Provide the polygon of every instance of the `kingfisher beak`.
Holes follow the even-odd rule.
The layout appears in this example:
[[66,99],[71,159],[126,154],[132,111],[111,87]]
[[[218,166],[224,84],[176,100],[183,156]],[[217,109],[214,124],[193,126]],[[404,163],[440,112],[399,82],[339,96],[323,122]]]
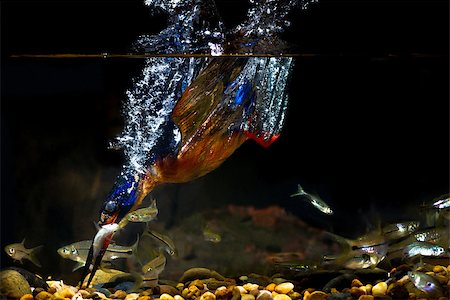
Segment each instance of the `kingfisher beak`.
[[[81,288],[89,272],[90,274],[89,278],[86,284],[88,288],[95,274],[99,267],[105,252],[109,245],[111,240],[112,236],[105,240],[101,248],[96,257],[93,256],[94,250],[94,242],[95,236],[92,241],[83,271],[80,283]],[[119,212],[115,212],[112,214],[107,214],[102,212],[100,216],[100,220],[98,223],[99,226],[101,226],[114,223],[118,219]]]

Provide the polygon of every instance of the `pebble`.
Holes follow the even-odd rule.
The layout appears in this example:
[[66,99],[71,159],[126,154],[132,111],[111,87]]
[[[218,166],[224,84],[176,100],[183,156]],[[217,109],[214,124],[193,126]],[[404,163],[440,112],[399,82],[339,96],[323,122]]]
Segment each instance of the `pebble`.
[[206,291],[208,292],[203,293],[200,298],[200,300],[215,300],[216,298],[215,294],[211,293],[213,292]]
[[125,298],[125,300],[137,300],[139,296],[139,294],[137,293],[132,293],[128,294]]
[[32,294],[26,294],[21,297],[20,296],[20,300],[33,300],[34,298]]
[[73,287],[65,286],[64,285],[61,289],[57,290],[54,294],[55,297],[67,298],[71,298],[75,295],[76,291],[77,290]]
[[174,300],[184,300],[184,298],[183,297],[179,295],[175,295],[174,298]]
[[386,282],[380,282],[378,283],[372,287],[372,294],[375,296],[382,296],[386,295],[387,290],[387,286]]
[[371,300],[375,299],[374,296],[370,295],[362,295],[357,299],[360,300]]
[[242,286],[246,291],[251,292],[253,290],[258,290],[259,286],[258,284],[248,283],[247,283]]
[[115,299],[125,299],[126,295],[127,295],[125,291],[121,290],[117,290],[114,294],[110,295],[110,298]]
[[434,266],[432,271],[435,273],[439,273],[444,272],[446,274],[448,274],[448,270],[444,267],[440,265],[435,265],[437,266]]
[[246,294],[247,292],[247,290],[242,286],[237,286],[238,290],[239,288],[240,294]]
[[280,284],[287,281],[286,279],[277,277],[278,278],[274,278],[272,279],[273,283],[278,284]]
[[276,286],[275,289],[276,292],[282,294],[287,294],[294,289],[294,285],[290,282],[285,282]]
[[174,300],[174,297],[166,293],[162,293],[164,294],[161,294],[159,298],[162,300]]
[[35,300],[41,300],[52,299],[53,297],[53,295],[45,291],[43,291],[39,293],[35,296]]
[[216,278],[208,278],[210,279],[206,279],[202,280],[203,282],[209,290],[215,290],[219,287],[221,286],[225,286],[236,285],[236,282],[233,280],[223,280],[225,281],[214,279]]
[[45,280],[41,277],[25,269],[18,267],[8,267],[7,270],[13,270],[18,272],[25,278],[31,287],[38,288],[42,288],[47,291],[48,287],[48,286]]
[[240,300],[241,298],[241,294],[239,288],[235,287],[232,290],[232,296],[231,300]]
[[151,300],[151,297],[147,295],[143,296],[138,297],[138,300]]
[[387,290],[387,294],[393,298],[396,299],[406,299],[409,297],[409,293],[407,289],[402,285],[398,285],[397,283],[393,283],[391,284],[390,284]]
[[291,299],[288,295],[284,294],[280,294],[276,295],[273,299],[274,300],[291,300]]
[[303,300],[309,300],[311,295],[311,293],[307,290],[305,290],[303,296]]
[[363,285],[360,280],[355,278],[356,279],[353,279],[351,283],[351,287],[359,287],[363,286]]
[[31,288],[29,284],[22,274],[14,270],[5,270],[0,272],[0,295],[4,296],[18,299],[27,294],[32,294]]
[[321,291],[315,291],[310,295],[309,300],[324,300],[328,298],[329,296],[330,295]]
[[231,298],[232,296],[232,289],[228,288],[224,286],[223,286],[216,288],[215,294],[216,298],[220,299],[224,299]]
[[192,268],[185,271],[179,280],[179,282],[186,283],[186,282],[198,279],[214,278],[218,280],[225,280],[225,277],[216,272],[216,271],[205,268]]
[[361,296],[366,294],[365,290],[362,289],[358,287],[351,287],[350,289],[350,293],[353,297],[358,298]]
[[245,294],[241,295],[241,300],[255,300],[255,296],[251,294]]
[[269,283],[271,284],[267,285],[265,289],[272,292],[274,291],[276,286],[278,286],[274,283]]
[[170,285],[161,285],[159,286],[160,290],[159,294],[164,294],[164,293],[168,294],[172,296],[179,294],[180,294],[180,291],[176,288]]
[[266,290],[260,290],[258,293],[257,297],[256,295],[256,300],[272,300],[272,295],[270,291]]

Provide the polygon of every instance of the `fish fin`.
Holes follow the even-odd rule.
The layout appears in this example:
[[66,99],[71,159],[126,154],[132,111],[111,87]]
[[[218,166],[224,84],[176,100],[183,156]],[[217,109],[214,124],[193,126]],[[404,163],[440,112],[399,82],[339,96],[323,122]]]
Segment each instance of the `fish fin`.
[[353,241],[339,235],[329,232],[325,232],[325,235],[331,238],[335,241],[343,248],[341,252],[347,251],[351,250],[351,248],[353,245]]
[[85,263],[79,262],[78,261],[72,270],[74,272],[80,268],[84,267],[85,265]]
[[157,208],[157,205],[156,198],[152,198],[150,206],[152,208]]
[[303,189],[300,184],[298,184],[298,188],[297,192],[291,195],[290,196],[290,197],[299,196],[303,196],[308,195]]
[[97,224],[99,223],[93,222],[94,225],[97,231],[98,231],[102,228]]
[[43,247],[44,246],[39,246],[35,248],[33,248],[33,250],[29,255],[29,260],[38,267],[42,267],[37,257],[36,258],[36,254],[35,251]]
[[137,256],[138,250],[138,246],[140,239],[139,234],[137,234],[137,238],[135,243],[134,243],[131,248],[132,250],[132,254],[136,256]]
[[36,247],[30,249],[30,252],[34,252],[34,253],[43,249],[44,246],[42,245],[40,245]]

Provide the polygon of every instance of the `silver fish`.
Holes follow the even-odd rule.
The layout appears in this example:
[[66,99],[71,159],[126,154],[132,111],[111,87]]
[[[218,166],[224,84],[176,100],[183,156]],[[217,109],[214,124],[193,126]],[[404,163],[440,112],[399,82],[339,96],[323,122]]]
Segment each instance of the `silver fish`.
[[408,275],[412,283],[419,289],[427,293],[430,297],[434,298],[438,298],[442,296],[443,292],[440,283],[435,279],[429,275],[421,272],[414,271],[410,271],[409,270]]
[[445,243],[446,239],[448,242],[448,229],[444,227],[440,228],[436,227],[437,228],[431,228],[423,230],[420,231],[414,234],[414,237],[416,241],[421,242],[428,242],[436,244]]
[[448,194],[447,195],[443,195],[435,200],[434,201],[432,205],[433,207],[437,209],[441,209],[450,208],[450,198]]
[[129,221],[132,222],[148,222],[156,219],[158,212],[157,204],[156,203],[156,199],[152,199],[152,201],[149,207],[138,209],[132,212],[127,214],[125,218]]
[[304,196],[304,197],[309,199],[309,202],[321,212],[329,215],[333,214],[333,211],[330,206],[323,201],[320,197],[306,192],[303,189],[299,183],[298,186],[298,191],[290,196],[290,197],[299,196]]
[[411,257],[416,255],[429,256],[439,256],[445,252],[444,248],[440,246],[425,242],[417,242],[409,245],[404,248],[404,253],[407,257]]
[[[86,240],[73,243],[62,247],[57,250],[58,254],[62,257],[77,262],[77,264],[72,271],[75,271],[85,265],[91,244],[91,240]],[[114,244],[115,243],[110,244],[105,253],[102,260],[105,261],[112,261],[116,259],[129,257],[137,252],[138,239],[132,246],[122,246]]]
[[387,240],[396,239],[398,239],[409,235],[416,231],[419,228],[420,222],[416,221],[411,221],[407,222],[397,223],[385,225],[382,229],[382,231],[384,235]]
[[163,251],[160,251],[157,257],[154,258],[148,262],[142,267],[142,272],[147,275],[145,276],[147,277],[151,275],[157,277],[164,270],[166,263],[166,258]]
[[161,242],[166,246],[165,249],[168,254],[172,256],[177,256],[178,254],[177,250],[174,243],[171,238],[165,235],[154,231],[149,229],[148,231],[147,229],[147,233]]
[[352,269],[354,270],[359,269],[364,269],[377,266],[379,264],[378,263],[383,259],[378,256],[374,254],[370,254],[364,253],[363,254],[356,256],[350,257],[344,262],[343,266],[347,269]]
[[25,239],[20,243],[16,243],[8,245],[4,247],[5,252],[14,260],[23,263],[23,259],[29,260],[30,261],[34,264],[39,267],[41,267],[41,265],[39,261],[36,256],[36,252],[42,249],[43,245],[38,246],[33,248],[27,249],[24,244],[25,243]]
[[214,243],[220,243],[222,238],[220,234],[215,232],[208,226],[206,226],[203,230],[203,236],[205,241],[213,242]]
[[98,231],[95,237],[94,236],[93,247],[93,257],[97,257],[106,240],[112,238],[113,235],[120,229],[119,224],[115,223],[104,225],[98,230]]
[[349,239],[332,233],[326,232],[326,235],[331,237],[340,244],[341,248],[340,254],[336,256],[324,256],[325,262],[330,262],[335,265],[344,267],[348,269],[358,269],[374,267],[386,257],[389,245],[381,231],[376,230],[368,233],[355,239]]

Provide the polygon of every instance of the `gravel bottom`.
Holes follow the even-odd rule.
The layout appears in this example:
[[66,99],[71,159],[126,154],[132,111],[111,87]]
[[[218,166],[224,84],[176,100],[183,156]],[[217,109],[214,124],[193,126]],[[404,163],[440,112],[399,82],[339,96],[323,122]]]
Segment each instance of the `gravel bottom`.
[[132,282],[122,282],[113,287],[92,287],[80,289],[60,281],[47,281],[49,288],[46,290],[42,288],[32,288],[32,293],[28,293],[20,297],[20,300],[55,300],[110,299],[143,300],[159,299],[164,300],[186,300],[191,299],[202,300],[281,300],[354,299],[362,300],[379,299],[449,299],[450,279],[450,266],[435,265],[430,272],[422,268],[417,270],[433,277],[441,285],[429,293],[417,288],[406,273],[401,267],[395,268],[389,272],[390,276],[387,280],[377,280],[373,282],[363,282],[357,278],[353,278],[348,286],[343,288],[338,288],[341,277],[348,280],[348,276],[344,274],[332,279],[323,290],[311,288],[302,288],[298,282],[280,277],[267,277],[254,274],[240,276],[239,278],[226,278],[214,271],[202,268],[194,268],[186,271],[178,282],[165,282],[161,280],[153,287],[141,288],[134,292],[126,288],[131,286]]

